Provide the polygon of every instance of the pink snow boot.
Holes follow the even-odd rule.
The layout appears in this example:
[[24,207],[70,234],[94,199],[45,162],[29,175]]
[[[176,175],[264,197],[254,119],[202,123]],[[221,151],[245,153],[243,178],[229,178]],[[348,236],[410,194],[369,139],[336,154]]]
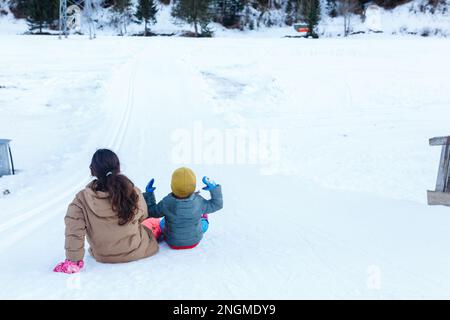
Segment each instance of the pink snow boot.
[[55,272],[59,272],[69,274],[76,273],[80,271],[83,268],[84,264],[83,260],[77,262],[73,262],[69,260],[66,259],[64,262],[58,264],[53,270]]

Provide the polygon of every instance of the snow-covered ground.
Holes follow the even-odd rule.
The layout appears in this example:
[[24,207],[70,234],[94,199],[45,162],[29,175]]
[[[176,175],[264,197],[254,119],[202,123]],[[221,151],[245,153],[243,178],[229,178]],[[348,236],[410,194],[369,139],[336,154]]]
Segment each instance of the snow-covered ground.
[[[371,35],[342,39],[276,39],[220,38],[210,39],[101,37],[93,41],[77,36],[60,42],[56,37],[0,36],[0,138],[11,138],[18,175],[0,177],[0,298],[422,298],[450,298],[450,209],[426,206],[426,189],[433,189],[440,150],[428,146],[428,137],[449,134],[450,96],[448,53],[450,42],[446,39]],[[183,252],[173,251],[163,244],[157,256],[128,264],[105,265],[86,257],[86,269],[73,276],[51,273],[52,266],[64,258],[64,213],[75,193],[89,180],[89,163],[92,153],[99,147],[111,147],[120,154],[124,172],[142,189],[150,178],[155,176],[158,199],[169,192],[171,171],[185,162],[200,176],[209,175],[224,186],[225,209],[211,216],[211,227],[198,249]],[[235,147],[241,151],[235,160],[227,137],[238,129],[242,136]]]

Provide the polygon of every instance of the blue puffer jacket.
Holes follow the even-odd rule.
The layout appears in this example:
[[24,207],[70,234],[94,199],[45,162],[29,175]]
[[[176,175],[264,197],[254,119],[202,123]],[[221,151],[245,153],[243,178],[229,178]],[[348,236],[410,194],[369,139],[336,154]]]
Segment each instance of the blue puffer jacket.
[[204,199],[198,192],[194,193],[189,197],[184,199],[179,199],[170,194],[165,197],[157,204],[155,197],[153,192],[149,193],[144,193],[144,197],[147,203],[149,216],[157,218],[165,217],[165,227],[164,236],[167,243],[172,246],[177,247],[191,246],[199,243],[203,236],[201,221],[202,215],[212,213],[223,208],[223,201],[221,187],[219,184],[215,189],[211,190],[211,200]]

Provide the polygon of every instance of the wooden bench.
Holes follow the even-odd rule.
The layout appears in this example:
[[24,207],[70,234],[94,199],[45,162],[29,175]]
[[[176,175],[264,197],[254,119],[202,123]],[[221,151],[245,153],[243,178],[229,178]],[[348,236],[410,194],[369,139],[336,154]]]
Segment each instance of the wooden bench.
[[428,201],[428,205],[439,205],[450,206],[450,136],[446,137],[437,137],[429,139],[430,146],[442,146],[441,156],[440,161],[437,180],[436,185],[436,191],[427,191]]

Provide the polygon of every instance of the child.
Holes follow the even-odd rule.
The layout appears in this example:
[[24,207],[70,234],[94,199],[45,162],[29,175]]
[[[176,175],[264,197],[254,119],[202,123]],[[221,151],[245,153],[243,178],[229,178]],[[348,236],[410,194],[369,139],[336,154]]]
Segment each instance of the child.
[[158,218],[163,217],[160,224],[160,231],[154,220],[146,223],[150,224],[157,237],[162,232],[167,243],[173,249],[191,249],[198,245],[207,229],[209,224],[207,214],[220,210],[223,206],[221,186],[210,180],[205,176],[202,181],[207,185],[203,189],[211,192],[211,200],[206,200],[197,192],[195,192],[196,184],[196,177],[193,171],[188,168],[182,167],[173,172],[171,185],[172,193],[163,198],[157,205],[154,194],[155,187],[153,187],[154,179],[150,181],[146,188],[146,192],[144,196],[148,207],[149,217]]

